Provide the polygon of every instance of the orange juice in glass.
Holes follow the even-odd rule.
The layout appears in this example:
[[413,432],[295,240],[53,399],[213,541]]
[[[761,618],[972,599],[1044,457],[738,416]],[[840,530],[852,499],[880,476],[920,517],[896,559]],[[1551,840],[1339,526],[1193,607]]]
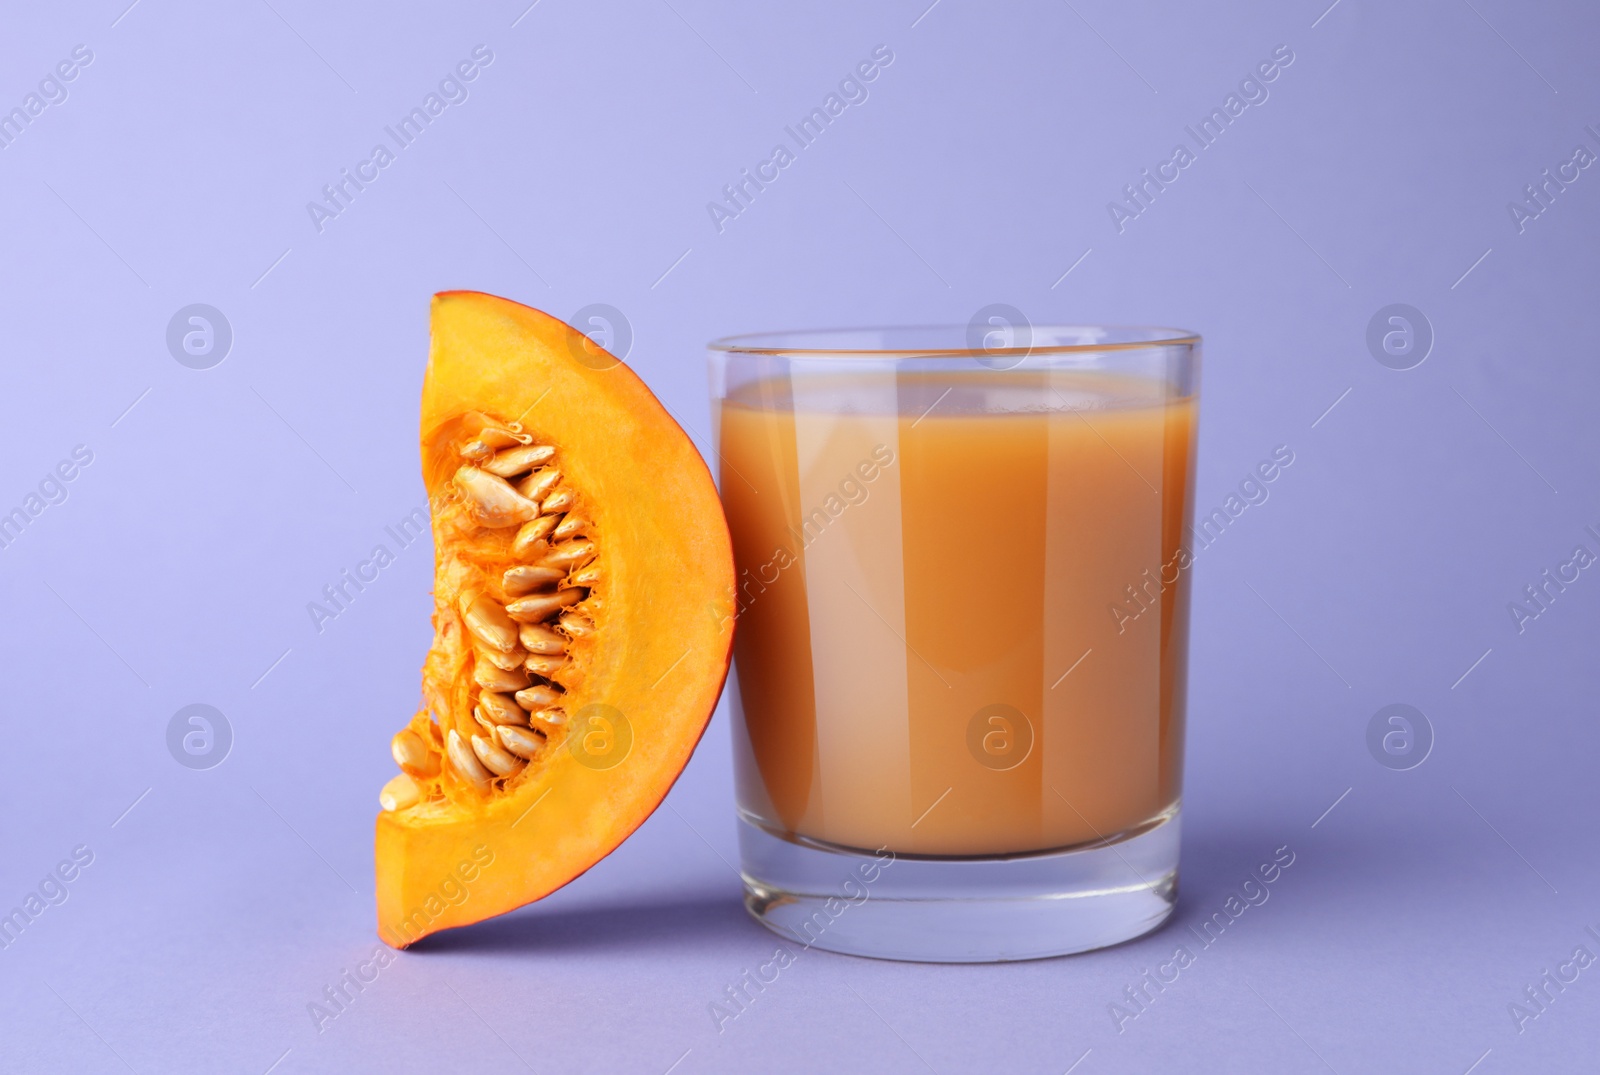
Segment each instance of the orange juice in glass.
[[1175,901],[1187,645],[1189,565],[1184,535],[1190,522],[1199,338],[1177,330],[1032,326],[1023,344],[974,348],[961,328],[849,330],[736,337],[712,345],[719,479],[740,573],[731,702],[746,905],[762,923],[796,941],[839,951],[912,960],[987,961],[1063,954],[1120,942],[1156,927]]

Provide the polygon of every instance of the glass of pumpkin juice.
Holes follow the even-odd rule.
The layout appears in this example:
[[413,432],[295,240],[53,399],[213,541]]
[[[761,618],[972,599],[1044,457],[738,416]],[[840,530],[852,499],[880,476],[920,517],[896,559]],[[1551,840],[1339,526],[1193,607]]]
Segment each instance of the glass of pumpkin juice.
[[982,326],[819,331],[731,337],[710,345],[718,477],[738,564],[735,663],[730,690],[745,904],[760,922],[798,943],[861,955],[924,961],[994,961],[1060,955],[1118,943],[1157,927],[1176,901],[1185,688],[1199,337],[1183,330],[1030,325],[985,335]]

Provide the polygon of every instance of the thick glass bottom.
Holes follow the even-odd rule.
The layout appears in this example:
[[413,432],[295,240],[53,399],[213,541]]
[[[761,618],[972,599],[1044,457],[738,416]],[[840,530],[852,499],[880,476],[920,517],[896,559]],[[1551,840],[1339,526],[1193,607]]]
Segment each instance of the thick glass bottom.
[[746,908],[760,923],[796,944],[860,956],[921,962],[997,962],[1061,956],[1117,944],[1153,930],[1167,918],[1176,902],[1180,820],[1176,806],[1171,814],[1130,836],[1074,849],[999,858],[899,857],[888,851],[867,852],[777,835],[741,817],[739,826]]

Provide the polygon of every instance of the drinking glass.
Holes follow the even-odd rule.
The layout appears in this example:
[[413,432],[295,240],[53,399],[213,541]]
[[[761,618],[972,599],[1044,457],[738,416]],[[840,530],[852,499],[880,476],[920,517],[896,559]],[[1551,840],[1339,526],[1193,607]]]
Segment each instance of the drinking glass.
[[730,692],[745,905],[761,923],[799,944],[867,956],[924,961],[997,961],[1067,954],[1117,943],[1157,927],[1176,901],[1184,719],[1199,336],[1159,327],[1025,326],[1000,339],[968,326],[782,332],[732,337],[710,344],[718,480],[734,542],[739,611]]

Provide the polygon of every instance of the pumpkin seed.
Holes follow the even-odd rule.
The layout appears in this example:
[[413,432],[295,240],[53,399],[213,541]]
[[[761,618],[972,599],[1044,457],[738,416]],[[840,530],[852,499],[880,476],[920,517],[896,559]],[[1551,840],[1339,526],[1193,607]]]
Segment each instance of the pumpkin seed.
[[544,735],[535,731],[513,725],[504,725],[496,728],[494,734],[499,746],[513,754],[525,759],[533,760],[546,742]]
[[529,654],[525,659],[524,667],[530,672],[548,679],[552,678],[566,667],[567,661],[564,655]]
[[592,636],[595,632],[596,628],[594,623],[589,617],[578,611],[569,611],[561,616],[558,623],[572,638],[586,638]]
[[575,514],[568,514],[562,518],[560,522],[553,530],[551,535],[554,541],[563,541],[569,538],[583,534],[593,526],[591,522]]
[[[536,565],[520,565],[507,569],[503,576],[503,585],[507,594],[514,597],[524,595],[541,588],[561,581],[565,573],[560,567]],[[507,623],[511,622],[507,616]]]
[[513,755],[502,749],[487,737],[474,735],[471,741],[472,750],[480,762],[489,770],[500,776],[510,776],[519,771],[525,763],[522,759]]
[[597,553],[593,541],[583,540],[575,540],[552,546],[544,555],[541,562],[545,565],[572,568],[588,562]]
[[538,623],[547,620],[562,609],[572,605],[583,599],[585,591],[569,588],[552,593],[528,596],[517,599],[506,606],[506,611],[509,616],[520,623]]
[[474,411],[463,415],[464,440],[458,447],[460,455],[474,462],[483,462],[500,450],[530,443],[534,439],[523,431],[517,422],[503,423],[481,412]]
[[464,743],[460,733],[452,727],[447,734],[446,749],[452,768],[456,775],[480,791],[487,790],[492,779],[492,775],[478,759],[473,751]]
[[[552,730],[567,725],[567,716],[563,708],[555,707],[547,707],[530,713],[531,722],[536,725],[548,725]],[[538,728],[541,732],[546,729]]]
[[513,692],[527,687],[530,681],[526,673],[519,670],[504,670],[487,661],[474,661],[473,677],[475,682],[479,687],[489,691],[504,692]]
[[565,652],[565,639],[554,630],[541,624],[522,624],[519,631],[519,642],[528,653],[543,654],[559,654]]
[[569,511],[576,504],[576,497],[570,488],[559,488],[541,500],[541,510],[543,514],[550,515],[558,514]]
[[547,539],[561,520],[557,516],[542,516],[524,524],[519,530],[512,543],[511,552],[518,557],[526,559],[534,559],[541,555]]
[[480,658],[489,662],[499,669],[505,671],[510,671],[522,666],[528,656],[520,646],[508,653],[486,647],[480,646],[476,651]]
[[497,426],[485,426],[469,443],[486,445],[496,451],[517,446],[531,444],[533,437],[528,434]]
[[561,693],[549,686],[540,684],[516,692],[515,697],[517,704],[522,708],[531,712],[555,705],[562,697]]
[[518,525],[537,517],[541,512],[537,503],[524,497],[504,479],[470,465],[464,465],[456,471],[453,480],[464,496],[469,509],[477,521],[486,526],[496,528]]
[[555,467],[537,470],[518,484],[515,490],[530,500],[542,501],[561,479],[561,472]]
[[401,773],[387,782],[380,791],[379,802],[382,809],[391,812],[405,809],[417,803],[421,797],[421,788],[411,776]]
[[510,695],[492,691],[482,691],[479,696],[479,707],[484,711],[486,720],[492,725],[511,724],[525,725],[527,721],[526,712],[514,702]]
[[463,619],[469,631],[479,640],[488,646],[503,652],[510,652],[517,647],[517,625],[506,614],[503,608],[484,594],[470,592],[463,595],[459,603]]
[[556,450],[553,445],[528,444],[509,448],[496,453],[493,457],[483,464],[483,468],[490,473],[505,478],[512,478],[551,461],[555,456]]
[[391,741],[391,752],[395,761],[404,772],[412,776],[425,778],[437,775],[439,771],[439,758],[416,732],[406,728],[397,733]]
[[498,710],[491,710],[481,703],[474,707],[473,714],[475,720],[487,733],[492,732],[494,728],[503,724],[511,724],[525,726],[528,718],[526,713],[516,706],[511,707],[515,712],[515,716],[509,716]]

